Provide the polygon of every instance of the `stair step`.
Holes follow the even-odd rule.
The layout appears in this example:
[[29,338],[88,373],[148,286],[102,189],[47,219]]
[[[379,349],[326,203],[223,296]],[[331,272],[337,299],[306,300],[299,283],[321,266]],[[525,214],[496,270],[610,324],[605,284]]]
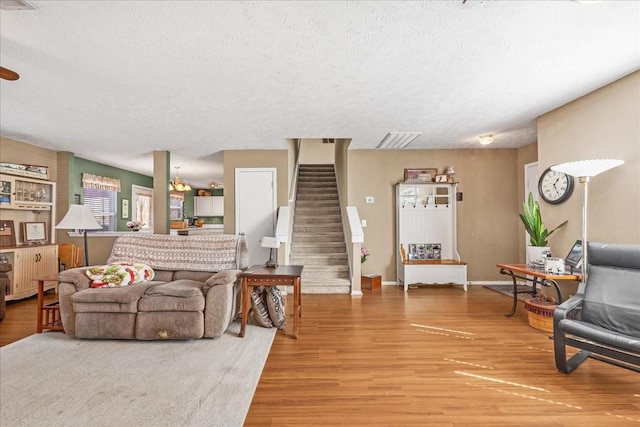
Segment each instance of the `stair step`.
[[299,197],[296,201],[296,209],[299,207],[339,207],[339,202],[338,198],[332,199],[323,200],[311,199],[299,199]]
[[320,266],[314,265],[308,264],[310,265],[304,265],[303,276],[309,277],[342,278],[348,278],[349,269],[344,266]]
[[342,265],[339,263],[347,263],[347,257],[346,253],[338,254],[340,253],[324,253],[304,254],[300,254],[292,252],[290,258],[292,264],[296,265],[301,264],[305,265],[309,264],[316,265]]
[[292,237],[292,241],[297,242],[332,242],[336,243],[339,242],[344,243],[344,234],[342,233],[331,232],[323,233],[294,232]]
[[342,225],[342,220],[341,215],[321,214],[322,215],[300,214],[296,214],[294,217],[294,224],[314,225],[315,224],[320,225],[335,224]]

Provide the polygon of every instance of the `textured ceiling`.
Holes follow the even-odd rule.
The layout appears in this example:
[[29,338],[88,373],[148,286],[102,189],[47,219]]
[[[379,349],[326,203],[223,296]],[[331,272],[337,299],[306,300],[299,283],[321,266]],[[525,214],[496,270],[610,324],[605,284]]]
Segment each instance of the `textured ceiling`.
[[180,177],[202,186],[222,177],[222,149],[283,149],[287,138],[351,138],[351,149],[374,149],[388,132],[423,132],[408,148],[479,148],[477,136],[494,132],[496,141],[486,149],[519,147],[536,141],[536,117],[607,84],[640,68],[640,2],[611,1],[588,5],[570,1],[465,1],[419,2],[336,2],[30,1],[37,10],[0,12],[0,65],[20,73],[19,81],[1,81],[0,122],[2,136],[57,150],[73,151],[79,156],[151,175],[153,150],[169,150],[172,154],[172,166],[181,165]]

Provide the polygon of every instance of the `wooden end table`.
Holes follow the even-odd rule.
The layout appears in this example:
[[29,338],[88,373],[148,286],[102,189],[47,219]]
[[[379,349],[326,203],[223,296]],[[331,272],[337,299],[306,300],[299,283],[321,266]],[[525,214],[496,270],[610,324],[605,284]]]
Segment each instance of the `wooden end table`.
[[293,286],[294,299],[293,310],[293,337],[297,339],[298,335],[298,321],[301,316],[301,277],[303,266],[299,265],[283,265],[272,268],[267,268],[261,265],[254,265],[240,274],[242,286],[242,314],[241,329],[238,337],[244,337],[251,303],[250,292],[253,287],[264,286]]
[[[500,269],[500,274],[511,276],[513,283],[513,303],[511,311],[504,316],[509,317],[514,316],[517,305],[517,295],[521,293],[531,293],[534,297],[538,293],[537,288],[537,284],[548,287],[552,285],[555,289],[558,297],[557,304],[563,303],[563,299],[561,291],[557,281],[562,280],[569,280],[578,281],[582,280],[582,274],[555,274],[547,273],[542,269],[535,269],[523,264],[496,264]],[[517,291],[517,279],[519,279],[532,282],[532,291]]]
[[45,304],[44,303],[44,286],[45,282],[58,282],[58,278],[57,275],[52,275],[35,278],[33,280],[38,282],[37,307],[37,333],[41,333],[45,330],[60,331],[64,331],[61,320],[59,305],[59,301],[55,301]]

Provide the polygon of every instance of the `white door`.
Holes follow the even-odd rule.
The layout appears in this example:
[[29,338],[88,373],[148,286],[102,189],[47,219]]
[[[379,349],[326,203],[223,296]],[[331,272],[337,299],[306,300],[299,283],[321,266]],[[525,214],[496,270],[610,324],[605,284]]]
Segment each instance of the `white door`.
[[[527,202],[529,193],[531,192],[535,201],[538,201],[538,163],[536,162],[525,164],[524,169],[524,201]],[[529,234],[525,232],[525,250],[530,243],[530,239]],[[527,255],[526,263],[529,264],[528,253]],[[523,211],[521,206],[519,212]]]
[[269,258],[269,248],[261,248],[262,237],[268,236],[275,237],[276,215],[276,206],[277,194],[276,189],[277,177],[275,168],[235,168],[235,216],[236,234],[244,233],[247,240],[249,255],[249,265],[264,264]]

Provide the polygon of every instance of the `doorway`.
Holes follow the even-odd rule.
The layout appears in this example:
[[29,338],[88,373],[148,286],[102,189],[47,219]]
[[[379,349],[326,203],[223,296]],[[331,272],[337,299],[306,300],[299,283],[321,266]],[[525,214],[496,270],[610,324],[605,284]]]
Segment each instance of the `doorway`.
[[277,191],[277,168],[235,168],[235,234],[245,234],[249,252],[249,265],[258,264],[264,264],[269,258],[269,248],[261,248],[261,239],[266,236],[275,236],[275,229],[277,217],[276,211]]

